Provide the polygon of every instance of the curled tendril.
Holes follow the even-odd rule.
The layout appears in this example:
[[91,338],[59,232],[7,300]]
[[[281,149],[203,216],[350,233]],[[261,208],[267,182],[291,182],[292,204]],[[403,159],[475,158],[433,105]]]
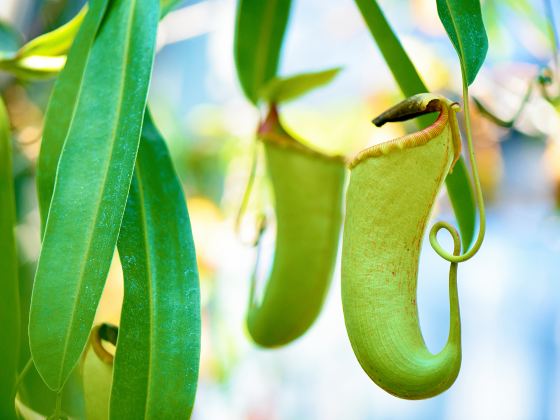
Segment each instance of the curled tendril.
[[[469,99],[468,88],[465,83],[463,87],[464,109],[464,118],[468,149],[472,175],[474,184],[476,201],[479,211],[479,229],[477,239],[470,249],[463,254],[453,255],[446,251],[438,241],[437,236],[438,232],[443,229],[448,231],[453,238],[455,249],[457,246],[457,241],[460,240],[460,236],[455,227],[448,223],[443,221],[436,222],[431,228],[429,236],[430,243],[435,252],[444,259],[452,263],[458,263],[466,261],[473,257],[479,250],[483,242],[486,228],[486,221],[484,201],[477,167],[475,157],[470,118]],[[460,133],[456,117],[454,115],[450,118],[452,133],[455,142],[460,141]],[[457,106],[453,106],[450,111],[455,113],[459,110]]]
[[[465,254],[460,254],[461,244],[460,235],[456,228],[447,222],[439,221],[432,226],[429,237],[432,247],[439,256],[452,263],[459,263],[467,260],[474,256],[479,249],[483,241],[485,232],[485,212],[483,198],[474,153],[471,130],[468,100],[468,90],[465,86],[463,91],[465,103],[465,123],[472,174],[474,181],[476,199],[480,213],[480,225],[477,238],[473,246]],[[377,126],[381,126],[387,122],[403,121],[421,115],[438,111],[445,113],[449,112],[449,116],[445,119],[445,123],[450,125],[455,152],[455,156],[450,169],[451,171],[461,152],[461,136],[457,121],[456,114],[460,109],[458,104],[449,102],[447,106],[442,107],[443,99],[439,98],[435,100],[433,95],[420,94],[407,99],[379,116],[372,122]],[[350,168],[365,156],[374,153],[380,153],[394,147],[399,147],[403,140],[397,139],[366,150],[358,155],[356,159],[350,163]],[[439,243],[437,239],[437,233],[443,229],[447,230],[453,238],[455,248],[453,255],[447,252]],[[407,137],[411,143],[423,143],[432,135],[431,130],[436,129],[441,123],[439,118],[430,129],[426,129]]]
[[99,358],[101,360],[107,364],[112,365],[114,360],[114,355],[107,351],[103,345],[101,341],[106,341],[112,343],[110,344],[116,345],[118,334],[118,327],[105,323],[94,327],[91,334],[91,344],[92,348],[95,353]]

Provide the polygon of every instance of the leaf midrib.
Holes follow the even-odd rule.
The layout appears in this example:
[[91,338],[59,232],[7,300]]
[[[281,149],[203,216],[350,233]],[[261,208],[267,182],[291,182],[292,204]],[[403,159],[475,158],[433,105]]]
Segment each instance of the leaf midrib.
[[[90,47],[88,51],[86,60],[81,73],[80,82],[77,93],[77,97],[73,104],[71,115],[64,139],[62,143],[62,147],[60,149],[59,157],[61,156],[70,132],[74,123],[74,120],[78,106],[77,105],[80,101],[83,92],[84,78],[91,56],[91,48],[100,29],[100,25],[98,24],[95,29],[95,35],[93,35],[94,40],[90,43]],[[45,231],[49,218],[50,208],[56,187],[56,181],[58,177],[58,163],[60,159],[57,159],[57,164],[54,170],[54,176],[51,183],[49,181],[49,191],[50,195],[49,200],[49,204],[47,208],[47,216],[45,220]],[[49,169],[45,172],[51,172]],[[52,166],[51,162],[48,166]],[[41,161],[39,158],[39,165]]]
[[151,298],[153,295],[153,281],[151,257],[149,236],[149,232],[147,222],[147,216],[144,186],[142,179],[141,165],[138,159],[136,170],[137,170],[138,192],[140,204],[140,217],[141,217],[144,246],[144,250],[146,262],[146,278],[148,286],[149,299],[148,300],[150,320],[148,337],[150,341],[149,344],[150,351],[149,352],[148,375],[146,385],[146,399],[144,409],[144,418],[148,418],[151,390],[152,372],[154,352],[154,340],[152,339],[153,333],[155,315],[153,302]]

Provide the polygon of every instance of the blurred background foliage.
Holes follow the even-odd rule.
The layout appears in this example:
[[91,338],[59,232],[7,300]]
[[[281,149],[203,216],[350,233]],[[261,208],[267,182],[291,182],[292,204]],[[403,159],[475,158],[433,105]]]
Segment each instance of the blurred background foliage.
[[[255,249],[243,244],[255,234],[257,213],[274,214],[262,163],[258,164],[257,185],[239,235],[234,231],[234,222],[250,168],[259,113],[244,99],[236,77],[232,51],[235,16],[235,0],[189,0],[163,20],[158,35],[158,51],[150,94],[154,117],[167,141],[188,198],[200,268],[203,311],[203,334],[201,375],[194,419],[531,419],[560,418],[560,366],[557,362],[560,339],[560,217],[560,112],[535,91],[512,130],[499,128],[473,110],[474,137],[483,186],[488,202],[488,237],[478,257],[461,265],[459,287],[464,336],[463,366],[457,382],[448,392],[427,401],[404,401],[392,397],[371,383],[356,361],[346,336],[341,308],[338,268],[322,315],[310,332],[293,344],[275,351],[257,349],[243,330],[250,276],[255,264]],[[286,125],[306,141],[324,151],[350,155],[368,145],[402,134],[409,128],[398,124],[377,130],[370,123],[371,118],[400,99],[398,91],[352,0],[304,0],[294,2],[280,73],[284,75],[339,66],[345,68],[332,84],[283,107]],[[482,5],[490,42],[488,59],[471,93],[504,120],[513,116],[540,67],[554,65],[546,13],[540,0],[483,0]],[[14,135],[18,225],[17,230],[22,268],[21,294],[29,296],[40,240],[34,174],[45,110],[53,80],[26,84],[1,74],[0,85],[8,107]],[[381,0],[381,6],[429,87],[456,99],[460,91],[460,74],[455,54],[438,19],[434,0]],[[447,264],[426,247],[421,261],[418,300],[422,327],[429,349],[437,351],[448,337]],[[69,20],[82,7],[82,0],[0,0],[0,17],[26,41]],[[116,258],[96,320],[118,323],[122,288],[122,275]],[[264,234],[260,278],[265,278],[273,256],[274,224]],[[452,219],[449,203],[442,197],[436,210],[442,218]],[[554,19],[560,24],[560,6]]]

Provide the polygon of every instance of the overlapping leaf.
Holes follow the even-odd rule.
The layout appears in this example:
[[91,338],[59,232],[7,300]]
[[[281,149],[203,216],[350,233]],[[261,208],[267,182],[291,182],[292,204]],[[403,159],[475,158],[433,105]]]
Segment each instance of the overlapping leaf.
[[99,0],[94,3],[78,33],[73,46],[69,54],[67,63],[56,82],[55,87],[51,96],[46,114],[44,131],[37,166],[37,187],[42,227],[44,231],[55,182],[56,171],[61,153],[80,100],[80,95],[84,81],[84,77],[88,63],[91,59],[93,42],[103,19],[109,0]]
[[[55,76],[61,71],[65,64],[67,54],[81,26],[88,8],[87,4],[73,19],[64,25],[52,31],[42,35],[32,40],[19,49],[14,46],[17,39],[17,33],[4,24],[0,22],[0,69],[10,73],[21,79],[34,80],[47,79]],[[177,6],[182,0],[161,0],[160,5],[162,18]]]
[[281,49],[290,11],[291,0],[239,0],[238,4],[234,51],[238,77],[245,95],[255,104],[259,102],[261,89],[276,75]]
[[55,75],[61,70],[65,63],[66,59],[66,55],[72,44],[87,12],[87,5],[68,23],[52,31],[33,39],[18,50],[0,55],[0,69],[11,72],[17,77],[24,79],[39,79],[51,77]]
[[12,148],[9,122],[4,104],[0,98],[0,271],[0,325],[2,325],[2,340],[4,344],[0,346],[0,360],[2,361],[0,371],[0,419],[16,419],[13,391],[16,379],[18,363],[20,324],[18,272],[18,262],[16,249],[15,230],[16,221],[15,210],[15,201],[12,168]]
[[[46,224],[33,292],[30,317],[30,345],[33,358],[40,374],[50,388],[60,389],[78,360],[86,343],[112,258],[133,172],[153,60],[159,8],[158,0],[137,0],[133,1],[111,1],[85,63],[79,91],[63,94],[74,108],[65,132],[62,153],[58,164],[56,179]],[[93,6],[101,7],[101,2],[94,2]],[[73,74],[61,77],[77,77]]]
[[164,142],[147,112],[134,175],[118,242],[118,247],[124,273],[125,293],[115,359],[111,401],[111,418],[118,419],[131,418],[140,419],[188,418],[193,407],[197,383],[200,346],[200,302],[196,258],[188,214],[182,189],[174,170]]

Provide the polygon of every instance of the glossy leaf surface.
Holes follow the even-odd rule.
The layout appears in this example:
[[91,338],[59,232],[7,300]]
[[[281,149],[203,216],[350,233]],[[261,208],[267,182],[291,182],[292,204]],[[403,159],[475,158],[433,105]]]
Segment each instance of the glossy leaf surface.
[[57,171],[53,195],[46,224],[33,292],[30,317],[30,342],[31,352],[39,372],[51,389],[60,389],[78,360],[85,346],[113,255],[134,167],[153,60],[159,8],[157,0],[137,0],[133,1],[111,1],[86,63],[81,86],[76,97],[66,96],[71,105],[75,101],[75,109],[71,117]]
[[488,48],[488,41],[483,21],[479,0],[437,0],[437,8],[440,19],[447,32],[450,39],[456,50],[461,62],[462,73],[468,85],[472,84],[485,59]]
[[[408,56],[383,13],[376,0],[355,0],[370,31],[381,53],[401,91],[405,97],[429,91],[417,71],[414,65]],[[460,229],[463,248],[467,249],[473,240],[476,217],[476,208],[471,183],[462,157],[460,158],[453,171],[446,178],[446,185],[449,197]],[[425,126],[431,122],[431,117],[419,117],[420,126]]]
[[42,226],[42,230],[44,230],[55,183],[56,172],[60,156],[79,103],[86,69],[91,57],[93,43],[106,11],[108,0],[100,0],[95,2],[88,13],[69,53],[67,63],[57,80],[47,108],[43,135],[40,152],[37,164],[37,189]]
[[17,53],[17,57],[42,56],[55,56],[66,55],[70,48],[81,26],[88,9],[86,5],[76,16],[67,23],[52,31],[38,37],[25,44]]
[[234,47],[235,61],[239,80],[244,93],[254,104],[258,103],[261,89],[276,75],[284,36],[290,13],[291,0],[239,0],[238,7]]
[[306,73],[284,78],[273,78],[264,86],[260,94],[260,98],[270,103],[280,103],[290,101],[306,94],[313,90],[329,83],[337,76],[341,69],[335,68],[323,71]]
[[13,391],[18,370],[18,363],[20,328],[19,288],[18,281],[18,264],[15,233],[16,220],[15,209],[14,183],[12,169],[12,147],[9,121],[4,104],[0,98],[0,274],[0,324],[2,328],[2,339],[3,343],[0,347],[0,358],[1,362],[0,375],[0,419],[16,419],[14,406]]
[[[17,398],[23,404],[35,412],[48,416],[54,412],[56,401],[56,393],[48,388],[33,365],[24,376],[18,388]],[[19,271],[21,323],[20,354],[20,373],[31,356],[29,347],[28,324],[32,288],[36,267],[36,263],[28,262],[24,264],[20,264]],[[78,365],[72,372],[62,391],[62,411],[73,418],[85,418],[81,373]]]
[[197,384],[200,348],[200,299],[196,258],[189,217],[181,185],[175,173],[165,144],[147,112],[134,176],[119,238],[118,247],[124,274],[125,292],[115,360],[110,412],[112,419],[143,419],[188,418],[193,407]]

